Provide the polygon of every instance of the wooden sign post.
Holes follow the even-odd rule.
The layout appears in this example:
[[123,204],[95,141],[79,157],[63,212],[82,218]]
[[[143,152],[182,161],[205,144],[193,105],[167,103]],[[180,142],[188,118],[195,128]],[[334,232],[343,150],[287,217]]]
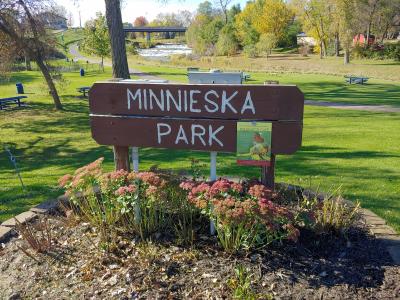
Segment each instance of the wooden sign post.
[[[271,150],[271,162],[264,177],[265,184],[272,188],[274,184],[273,174],[275,155],[282,154],[292,154],[301,147],[304,97],[300,90],[295,86],[273,85],[226,85],[204,84],[199,85],[189,84],[114,82],[99,82],[94,84],[90,91],[89,99],[90,107],[90,119],[93,138],[101,145],[111,145],[125,149],[130,146],[197,150],[212,152],[236,152],[237,144],[237,122],[257,121],[268,122],[272,123]],[[129,169],[128,152],[119,151],[121,157],[116,158],[117,168]]]

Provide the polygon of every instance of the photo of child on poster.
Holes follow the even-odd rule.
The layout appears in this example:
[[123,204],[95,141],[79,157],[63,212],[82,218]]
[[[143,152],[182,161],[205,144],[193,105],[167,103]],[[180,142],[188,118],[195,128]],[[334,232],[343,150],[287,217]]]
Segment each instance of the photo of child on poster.
[[271,141],[272,123],[266,122],[237,122],[237,163],[240,165],[267,166],[269,165],[271,154]]

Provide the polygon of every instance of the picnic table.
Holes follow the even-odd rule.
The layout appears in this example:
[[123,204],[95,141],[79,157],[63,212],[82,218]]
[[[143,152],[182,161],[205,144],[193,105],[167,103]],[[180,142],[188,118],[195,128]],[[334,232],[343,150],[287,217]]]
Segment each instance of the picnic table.
[[250,80],[251,76],[251,75],[247,73],[243,73],[243,77],[244,81],[246,81]]
[[83,86],[85,87],[81,87],[77,88],[77,91],[83,94],[83,97],[87,97],[87,93],[88,93],[91,87],[87,86]]
[[367,77],[357,76],[351,75],[347,75],[343,77],[347,78],[344,81],[350,84],[363,84],[367,82],[369,78]]
[[8,105],[12,104],[16,104],[18,107],[25,106],[25,103],[20,100],[28,97],[26,96],[13,96],[15,97],[0,98],[0,110],[2,110],[8,106]]

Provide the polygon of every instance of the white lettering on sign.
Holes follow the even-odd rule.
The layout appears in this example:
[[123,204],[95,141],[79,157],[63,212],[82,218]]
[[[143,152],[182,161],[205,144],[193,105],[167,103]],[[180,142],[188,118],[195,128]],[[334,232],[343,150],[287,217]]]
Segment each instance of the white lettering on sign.
[[[157,126],[157,136],[158,144],[161,144],[161,137],[164,136],[169,135],[171,132],[171,126],[167,124],[163,123],[158,123]],[[167,130],[164,130],[162,133],[162,127],[167,128]]]
[[251,91],[247,91],[245,99],[238,97],[239,92],[237,91],[230,93],[224,90],[219,93],[214,90],[203,92],[199,90],[179,90],[172,92],[168,89],[162,89],[154,91],[153,89],[143,89],[141,88],[134,90],[127,88],[127,104],[128,110],[135,110],[139,111],[146,110],[159,110],[163,112],[189,112],[199,114],[203,112],[214,113],[225,113],[244,114],[249,111],[253,114],[256,114],[256,109],[252,98]]
[[175,144],[177,144],[182,140],[186,143],[184,144],[189,144],[189,143],[186,136],[185,132],[181,124],[179,128],[179,129],[175,142]]
[[236,96],[238,92],[237,91],[229,97],[227,97],[227,95],[226,91],[223,91],[222,98],[222,103],[221,112],[224,113],[225,113],[227,105],[233,111],[231,112],[237,113],[237,112],[234,107],[230,104],[230,101]]
[[[209,98],[210,93],[211,94],[214,95],[218,100],[219,96],[217,92],[213,90],[210,91],[208,91],[205,95],[205,101],[209,103],[205,105],[205,107],[206,111],[210,113],[214,113],[214,112],[218,111],[218,104],[214,101]],[[212,109],[207,105],[210,104],[213,106],[213,109]]]
[[[206,144],[203,138],[206,132],[205,128],[201,125],[200,125],[195,124],[191,125],[191,134],[192,138],[191,139],[192,145],[194,145],[196,140],[196,137],[198,137],[198,138],[205,147],[206,145]],[[198,129],[200,130],[195,130]]]
[[138,97],[139,99],[139,108],[141,111],[142,107],[141,94],[141,89],[137,89],[135,94],[133,94],[128,88],[127,91],[127,101],[129,111],[131,108],[131,102],[135,101]]
[[224,146],[223,142],[216,136],[224,130],[224,126],[219,126],[218,128],[214,128],[212,125],[208,125],[208,127],[198,124],[191,124],[189,129],[188,127],[186,132],[183,126],[179,125],[177,132],[173,132],[172,128],[169,124],[163,123],[157,123],[157,144],[163,144],[163,138],[167,138],[168,136],[173,135],[175,145],[184,144],[188,145],[190,140],[191,145],[201,144],[204,146],[213,146],[217,144],[222,147]]
[[245,101],[243,107],[242,105],[241,113],[242,115],[245,111],[245,110],[249,109],[251,110],[253,114],[255,114],[255,110],[253,102],[251,98],[250,90],[249,92],[248,90]]

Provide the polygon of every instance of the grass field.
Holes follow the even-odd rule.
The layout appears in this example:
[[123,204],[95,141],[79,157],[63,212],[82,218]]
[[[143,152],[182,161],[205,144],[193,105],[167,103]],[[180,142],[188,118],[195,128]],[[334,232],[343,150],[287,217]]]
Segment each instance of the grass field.
[[[384,79],[392,81],[400,81],[400,62],[392,60],[368,60],[352,59],[350,64],[344,66],[342,57],[328,57],[322,60],[316,55],[311,55],[307,57],[302,57],[297,54],[275,54],[268,59],[264,57],[253,58],[249,58],[239,55],[228,57],[219,56],[203,57],[196,59],[189,59],[184,56],[178,55],[173,57],[170,61],[165,63],[166,66],[183,67],[198,67],[207,69],[214,68],[219,68],[225,70],[233,70],[252,71],[272,73],[320,74],[329,75],[340,75],[340,76],[352,74],[361,76],[361,75],[376,79]],[[135,65],[144,61],[140,56],[129,56],[130,65]],[[148,65],[159,65],[159,62],[150,60],[143,63]]]
[[[298,85],[305,95],[306,100],[333,102],[339,102],[368,105],[385,105],[400,106],[400,85],[392,81],[380,79],[370,79],[367,85],[350,85],[345,83],[343,76],[337,75],[315,74],[281,73],[248,72],[251,76],[250,80],[245,83],[250,84],[261,84],[267,80],[278,80],[280,84],[293,84]],[[183,82],[187,82],[187,72],[186,68],[171,67],[163,65],[148,65],[142,64],[140,65],[135,65],[135,68],[152,75],[159,76],[172,81]]]
[[[109,147],[99,146],[92,140],[89,125],[87,100],[79,97],[75,89],[79,86],[89,85],[94,81],[111,77],[109,69],[104,73],[89,72],[83,79],[76,73],[68,73],[64,75],[70,84],[61,91],[65,111],[55,111],[39,72],[20,72],[13,75],[10,82],[0,85],[0,96],[8,96],[15,95],[15,82],[23,82],[28,96],[29,107],[23,109],[0,112],[0,220],[4,220],[42,201],[60,194],[57,188],[57,179],[64,174],[92,161],[101,156],[105,156],[105,165],[109,170],[113,168],[112,152]],[[277,162],[277,181],[282,181],[305,185],[311,181],[313,186],[328,191],[340,186],[344,196],[352,200],[360,200],[363,206],[372,210],[384,218],[400,232],[400,125],[400,114],[389,114],[341,110],[307,106],[305,110],[303,148],[293,156],[279,156]],[[154,149],[140,149],[141,169],[146,169],[153,165],[157,165],[162,168],[181,169],[188,169],[190,165],[190,158],[196,156],[204,165],[203,170],[207,174],[208,153]],[[341,95],[346,101],[358,103],[365,101],[397,105],[396,96],[387,91],[388,86],[376,83],[362,87],[352,86]],[[283,82],[297,79],[307,98],[321,96],[329,90],[325,81],[333,80],[329,77],[289,74],[279,79]],[[259,174],[257,169],[237,166],[233,155],[218,154],[218,175],[250,176]],[[8,145],[16,157],[27,191],[23,192],[10,162],[3,149],[4,145]],[[182,70],[160,68],[151,70],[156,75],[167,77],[176,81],[186,79]],[[251,74],[257,82],[263,81],[264,77]],[[369,91],[370,96],[364,95],[365,91]],[[144,70],[148,67],[138,66]]]

